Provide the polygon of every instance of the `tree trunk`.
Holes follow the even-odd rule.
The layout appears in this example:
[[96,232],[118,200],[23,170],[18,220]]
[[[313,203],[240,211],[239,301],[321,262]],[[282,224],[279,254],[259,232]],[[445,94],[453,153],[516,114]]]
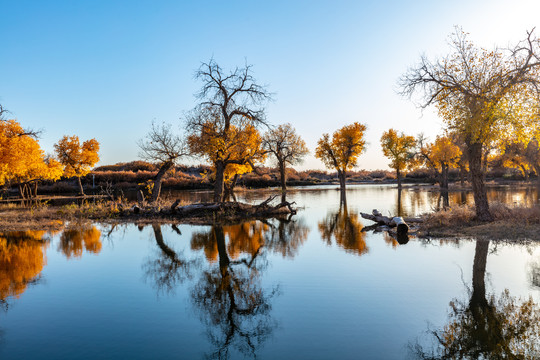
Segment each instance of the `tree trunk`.
[[238,174],[235,174],[232,180],[228,186],[225,182],[224,185],[224,192],[223,199],[228,202],[231,197],[235,203],[236,202],[236,198],[234,193],[234,189],[236,185],[238,178]]
[[443,208],[445,209],[449,207],[449,194],[447,190],[441,190],[440,194],[440,198],[442,198],[443,202]]
[[284,202],[286,201],[286,193],[287,189],[286,184],[286,170],[285,163],[283,162],[279,162],[280,178],[282,193],[281,201]]
[[464,186],[465,180],[465,167],[462,165],[460,165],[460,182],[462,187]]
[[533,166],[536,173],[538,184],[539,186],[540,184],[540,165],[536,164]]
[[77,177],[79,188],[79,194],[83,196],[85,196],[84,191],[82,184],[81,179],[80,177]]
[[162,179],[167,171],[172,168],[174,162],[170,161],[166,161],[168,162],[163,163],[160,168],[154,179],[154,185],[152,191],[152,202],[156,202],[160,196]]
[[397,170],[396,168],[396,173],[398,186],[398,190],[401,190],[402,189],[401,178],[401,173],[399,167]]
[[25,189],[23,184],[19,184],[18,186],[20,195],[22,199],[25,199]]
[[441,191],[449,192],[448,191],[448,176],[449,166],[446,164],[441,164],[441,178],[440,187]]
[[489,210],[489,206],[487,196],[487,190],[484,183],[484,174],[482,170],[482,144],[478,143],[471,144],[468,144],[468,154],[471,178],[475,204],[476,215],[479,221],[492,221],[493,219]]
[[225,165],[223,161],[218,161],[215,163],[216,175],[214,190],[214,202],[223,202],[224,188],[224,177]]
[[346,204],[346,172],[338,169],[338,175],[340,186],[340,203],[342,204]]
[[37,198],[38,183],[37,179],[34,183],[34,187],[33,196],[35,198]]

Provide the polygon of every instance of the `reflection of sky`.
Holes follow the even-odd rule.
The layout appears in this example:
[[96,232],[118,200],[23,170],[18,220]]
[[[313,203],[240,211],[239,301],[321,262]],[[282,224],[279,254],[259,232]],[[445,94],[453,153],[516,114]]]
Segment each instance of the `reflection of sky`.
[[[270,315],[279,325],[270,339],[257,351],[260,358],[354,358],[361,353],[364,358],[402,359],[407,343],[426,330],[428,322],[437,327],[445,323],[449,302],[455,298],[467,300],[466,286],[470,287],[475,246],[473,241],[441,241],[424,242],[414,239],[404,246],[393,247],[385,242],[381,234],[368,233],[366,239],[370,252],[359,256],[321,241],[317,225],[328,213],[339,210],[339,192],[333,190],[321,192],[308,190],[293,192],[290,199],[305,207],[298,215],[311,230],[294,258],[283,257],[280,253],[265,252],[269,267],[261,272],[261,287],[267,290],[278,284],[281,293],[272,300]],[[0,356],[10,358],[32,358],[38,351],[42,358],[62,358],[79,352],[88,358],[96,358],[104,354],[133,358],[166,358],[181,351],[183,358],[199,358],[208,345],[204,325],[190,303],[190,293],[193,282],[188,281],[180,285],[173,294],[159,294],[143,275],[143,264],[159,255],[152,228],[148,226],[140,233],[135,226],[120,227],[110,238],[102,237],[103,245],[100,254],[86,253],[75,261],[66,259],[58,249],[59,235],[54,236],[47,252],[47,264],[42,273],[43,283],[27,289],[6,313],[0,313],[0,326],[4,332],[4,342],[0,346]],[[506,287],[515,298],[531,295],[540,302],[540,289],[529,287],[530,264],[540,260],[540,248],[536,245],[495,245],[492,241],[487,262],[486,282],[488,293],[500,294]],[[379,210],[384,213],[395,210],[395,189],[388,186],[350,187],[348,200],[349,212]],[[190,242],[193,231],[204,231],[209,228],[181,225],[181,237],[168,226],[161,227],[166,245],[189,258],[203,256],[202,251],[191,251]],[[427,210],[433,199],[431,194],[408,191],[403,194],[404,206],[414,212]],[[107,227],[99,227],[104,236],[107,232]]]

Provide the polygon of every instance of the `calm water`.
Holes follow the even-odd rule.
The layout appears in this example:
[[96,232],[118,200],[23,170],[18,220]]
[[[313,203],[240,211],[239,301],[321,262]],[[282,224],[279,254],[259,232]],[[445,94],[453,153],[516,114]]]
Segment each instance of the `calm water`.
[[[347,208],[339,208],[339,193],[334,187],[296,190],[290,196],[302,209],[297,216],[288,219],[250,222],[232,226],[153,225],[148,226],[70,225],[60,233],[27,232],[0,234],[0,327],[0,359],[17,359],[175,358],[184,359],[216,358],[307,359],[369,359],[438,358],[459,348],[463,358],[497,358],[501,351],[521,352],[530,358],[539,358],[540,306],[530,302],[540,303],[540,248],[535,242],[517,245],[469,240],[449,241],[411,239],[405,246],[385,235],[361,231],[363,225],[372,225],[358,216],[359,211],[368,212],[375,208],[385,213],[415,215],[438,207],[438,195],[418,188],[404,189],[399,205],[396,189],[390,186],[366,186],[349,187]],[[500,188],[491,190],[490,198],[509,203],[538,203],[538,190]],[[267,192],[249,193],[239,195],[239,200],[258,201],[268,196]],[[450,194],[450,203],[470,201],[471,194]],[[183,193],[186,199],[206,200],[207,193]]]

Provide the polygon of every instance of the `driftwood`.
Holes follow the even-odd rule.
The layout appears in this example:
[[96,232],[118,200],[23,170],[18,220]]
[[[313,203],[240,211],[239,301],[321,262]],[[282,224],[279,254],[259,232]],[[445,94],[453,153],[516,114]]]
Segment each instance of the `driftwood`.
[[[408,243],[408,235],[410,227],[408,223],[420,223],[424,221],[419,218],[388,217],[381,214],[378,210],[374,209],[371,214],[364,213],[360,213],[362,218],[370,220],[376,222],[376,224],[364,228],[363,231],[367,231],[372,230],[376,232],[386,231],[393,237],[397,239],[400,244]],[[392,230],[396,227],[396,231]]]
[[210,222],[222,220],[239,220],[251,218],[267,218],[287,214],[296,214],[296,209],[293,208],[294,202],[290,203],[285,201],[275,205],[269,204],[278,196],[272,196],[259,204],[254,205],[236,202],[208,203],[200,203],[183,206],[179,206],[181,200],[176,200],[170,207],[160,208],[153,206],[143,207],[136,205],[132,206],[130,210],[124,215],[135,214],[141,217],[160,217],[164,216],[168,217],[190,219],[198,219]]

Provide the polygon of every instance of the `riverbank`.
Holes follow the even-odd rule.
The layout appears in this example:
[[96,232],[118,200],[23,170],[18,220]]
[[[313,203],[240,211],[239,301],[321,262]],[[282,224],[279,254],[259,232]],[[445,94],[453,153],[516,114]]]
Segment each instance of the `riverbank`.
[[531,207],[515,206],[509,206],[499,202],[490,203],[490,210],[493,217],[494,221],[488,223],[476,221],[474,206],[470,205],[455,206],[451,208],[423,215],[424,221],[419,232],[423,237],[446,238],[470,238],[492,240],[540,240],[540,206],[536,205]]
[[151,205],[143,205],[131,202],[109,201],[87,201],[61,206],[50,206],[46,204],[39,204],[29,207],[24,207],[11,204],[0,207],[0,230],[5,231],[15,231],[32,230],[53,231],[61,229],[65,223],[88,221],[103,223],[129,223],[133,224],[168,223],[202,225],[213,225],[217,223],[236,223],[256,219],[264,219],[297,213],[292,203],[275,201],[275,195],[258,204],[248,204],[240,202],[208,203],[201,203],[185,204],[178,200],[172,201],[163,200]]

